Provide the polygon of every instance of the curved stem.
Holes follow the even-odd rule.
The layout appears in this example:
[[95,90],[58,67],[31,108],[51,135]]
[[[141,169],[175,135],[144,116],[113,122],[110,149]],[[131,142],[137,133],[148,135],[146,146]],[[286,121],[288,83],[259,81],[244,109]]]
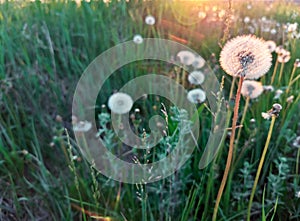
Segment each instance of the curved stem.
[[247,221],[250,221],[251,211],[252,204],[254,196],[258,181],[263,165],[266,154],[270,141],[274,125],[276,117],[275,115],[272,115],[272,119],[267,138],[263,152],[260,160],[256,175],[252,190],[249,202],[247,216]]
[[217,217],[217,214],[219,205],[227,179],[231,164],[234,146],[235,134],[237,121],[238,115],[239,105],[240,101],[242,84],[244,79],[243,75],[242,77],[240,77],[237,91],[235,103],[234,112],[232,123],[232,131],[230,139],[230,144],[227,159],[226,165],[222,180],[218,193],[214,209],[213,216],[212,220],[215,221]]

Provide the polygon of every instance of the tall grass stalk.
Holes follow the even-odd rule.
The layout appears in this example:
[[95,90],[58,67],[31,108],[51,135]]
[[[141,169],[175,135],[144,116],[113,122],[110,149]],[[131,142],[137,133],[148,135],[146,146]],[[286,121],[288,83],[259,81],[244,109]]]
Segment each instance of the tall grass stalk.
[[260,160],[256,175],[249,201],[247,215],[247,221],[250,221],[251,211],[252,204],[254,196],[258,181],[263,165],[265,158],[268,147],[269,146],[272,133],[276,118],[276,114],[275,116],[273,113],[271,123],[270,125],[268,134],[267,138],[262,155],[260,159]]

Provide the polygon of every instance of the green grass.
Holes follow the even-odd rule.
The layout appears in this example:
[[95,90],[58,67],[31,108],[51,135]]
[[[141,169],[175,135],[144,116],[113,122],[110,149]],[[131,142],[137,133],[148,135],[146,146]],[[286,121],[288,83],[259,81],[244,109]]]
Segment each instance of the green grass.
[[[184,12],[183,5],[171,5],[164,1],[148,2],[138,1],[127,3],[123,1],[106,4],[100,1],[82,2],[80,6],[70,1],[54,1],[46,4],[38,2],[26,3],[6,2],[0,5],[0,197],[0,220],[93,220],[92,213],[117,220],[210,220],[225,165],[229,140],[227,136],[216,159],[203,170],[198,170],[198,164],[208,138],[212,117],[209,111],[200,105],[199,109],[201,130],[199,136],[199,148],[180,170],[169,177],[155,183],[134,185],[116,182],[100,174],[83,157],[75,141],[71,123],[73,94],[77,83],[84,70],[99,54],[120,43],[132,40],[135,34],[140,34],[144,37],[156,37],[171,39],[170,34],[186,39],[188,45],[206,59],[220,81],[225,76],[224,94],[227,100],[232,79],[217,67],[224,27],[224,18],[214,21],[207,19],[198,22],[189,20],[191,16],[175,15],[171,12],[181,8]],[[283,93],[278,101],[273,99],[275,92],[269,92],[250,102],[236,156],[241,159],[235,166],[235,171],[221,201],[217,220],[243,220],[246,216],[248,203],[257,167],[267,135],[270,122],[263,119],[260,114],[270,109],[275,102],[281,103],[283,109],[275,124],[273,134],[258,184],[252,207],[252,220],[300,220],[300,199],[295,196],[296,191],[300,191],[299,174],[296,174],[296,158],[298,149],[292,145],[295,138],[300,135],[299,113],[300,103],[300,79],[292,85],[289,94]],[[260,26],[255,29],[255,34],[267,40],[274,40],[278,45],[288,42],[287,48],[291,53],[291,59],[285,66],[282,80],[275,79],[274,87],[285,91],[295,59],[300,57],[300,40],[288,38],[281,33],[283,24],[297,22],[300,27],[300,9],[289,3],[275,2],[268,11],[263,3],[253,4],[251,10],[247,10],[247,4],[234,2],[233,7],[236,20],[229,28],[230,37],[249,33],[249,27],[242,22],[245,16],[256,19],[259,25],[263,16],[279,23],[277,35],[262,31]],[[97,105],[107,104],[108,96],[129,80],[141,75],[156,73],[168,76],[176,73],[173,67],[156,62],[143,61],[129,64],[117,70],[105,84],[99,96]],[[134,105],[142,110],[136,122],[138,132],[147,127],[147,120],[151,115],[160,113],[162,99],[150,95],[148,100],[140,100]],[[169,138],[174,135],[173,139],[167,140],[152,157],[156,159],[166,156],[165,147],[174,144],[179,135],[175,133],[176,123],[170,120]],[[184,23],[183,27],[190,31],[204,35],[204,39],[196,39],[191,35],[171,29],[167,29],[160,25],[162,20],[167,20],[177,25]],[[147,14],[153,14],[157,21],[156,25],[150,28],[142,21]],[[271,80],[274,65],[262,81],[267,85]],[[197,4],[199,10],[204,9],[201,3],[190,3],[186,8],[186,13],[192,10],[192,5]],[[285,99],[291,95],[295,96],[293,103],[288,104]],[[224,1],[218,10],[226,9],[228,4]],[[108,139],[112,144],[119,144],[115,137]],[[63,118],[62,123],[55,120],[57,114]],[[97,113],[105,113],[109,110],[98,108]],[[148,159],[146,154],[142,151],[137,154]],[[213,52],[216,56],[216,61],[210,56]],[[254,125],[249,122],[252,118],[256,120]],[[299,67],[294,76],[300,75]],[[110,127],[101,135],[106,136]],[[241,111],[245,101],[242,99]],[[83,214],[80,208],[87,210]],[[274,52],[273,57],[275,62],[276,56]],[[65,132],[65,127],[70,135]]]

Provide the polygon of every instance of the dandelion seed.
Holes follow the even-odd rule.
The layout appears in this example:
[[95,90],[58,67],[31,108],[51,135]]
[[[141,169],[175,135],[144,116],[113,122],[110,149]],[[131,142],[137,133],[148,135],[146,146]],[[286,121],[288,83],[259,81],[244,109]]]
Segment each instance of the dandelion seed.
[[133,42],[137,44],[139,44],[143,43],[143,39],[141,35],[137,34],[139,35],[135,35],[133,39]]
[[268,41],[266,41],[267,46],[270,52],[274,52],[276,48],[276,43],[274,41],[270,40]]
[[109,100],[108,101],[108,106],[112,112],[116,113],[117,114],[123,114],[128,113],[131,109],[133,105],[133,101],[131,97],[127,94],[120,92],[119,92],[110,96]]
[[206,95],[204,91],[200,89],[194,89],[190,91],[189,90],[187,97],[188,100],[192,103],[201,103],[205,101],[206,97]]
[[250,4],[248,4],[247,7],[248,10],[251,10],[252,9],[252,5]]
[[220,62],[222,67],[226,73],[235,77],[244,75],[246,79],[256,79],[262,76],[267,73],[270,68],[272,64],[272,57],[266,44],[264,40],[258,38],[252,35],[246,35],[242,36],[239,36],[233,39],[226,43],[221,52],[220,57]]
[[192,52],[188,51],[180,51],[177,55],[177,56],[180,60],[181,63],[185,65],[189,65],[193,64],[193,63],[195,60],[195,56]]
[[195,56],[195,59],[193,63],[192,62],[192,66],[196,69],[198,69],[202,68],[205,64],[205,60],[200,56]]
[[154,25],[156,21],[154,17],[152,15],[148,15],[147,17],[146,15],[145,22],[147,25]]
[[271,92],[275,91],[274,90],[274,87],[271,85],[264,85],[263,87],[264,91]]
[[300,198],[300,191],[297,191],[295,195],[297,198]]
[[251,120],[250,118],[250,123],[255,123],[256,121],[253,117]]
[[246,97],[248,97],[252,99],[256,98],[261,95],[264,89],[261,83],[262,82],[259,82],[251,80],[245,80],[243,83],[241,91],[241,94]]
[[90,122],[86,121],[81,121],[77,123],[78,124],[73,125],[73,128],[74,132],[86,132],[90,130],[92,126],[92,124]]
[[280,89],[279,89],[277,90],[276,90],[275,94],[274,99],[280,99],[280,97],[283,93],[284,92]]
[[190,73],[188,77],[188,80],[191,84],[198,85],[202,84],[204,82],[205,78],[204,74],[200,71],[194,71]]

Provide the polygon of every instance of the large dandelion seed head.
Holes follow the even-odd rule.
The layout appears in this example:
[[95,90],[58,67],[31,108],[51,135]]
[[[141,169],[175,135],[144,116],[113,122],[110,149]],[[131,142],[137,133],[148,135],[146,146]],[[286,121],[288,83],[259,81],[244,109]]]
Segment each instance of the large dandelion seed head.
[[264,89],[263,85],[259,82],[251,80],[245,80],[243,83],[241,91],[241,93],[243,96],[248,97],[252,99],[256,98],[261,95],[264,90]]
[[252,35],[245,35],[243,36],[239,36],[228,41],[223,48],[220,55],[220,63],[224,71],[228,74],[236,77],[243,76],[247,79],[256,79],[262,76],[267,73],[270,68],[272,64],[272,57],[267,45],[264,40],[258,38]]
[[113,112],[117,114],[123,114],[128,113],[131,109],[133,105],[133,101],[131,97],[127,94],[119,92],[110,96],[109,100],[108,101],[108,106],[112,112]]
[[203,90],[199,89],[194,89],[190,91],[189,90],[187,97],[188,100],[192,103],[201,103],[205,101],[206,99],[206,94]]

